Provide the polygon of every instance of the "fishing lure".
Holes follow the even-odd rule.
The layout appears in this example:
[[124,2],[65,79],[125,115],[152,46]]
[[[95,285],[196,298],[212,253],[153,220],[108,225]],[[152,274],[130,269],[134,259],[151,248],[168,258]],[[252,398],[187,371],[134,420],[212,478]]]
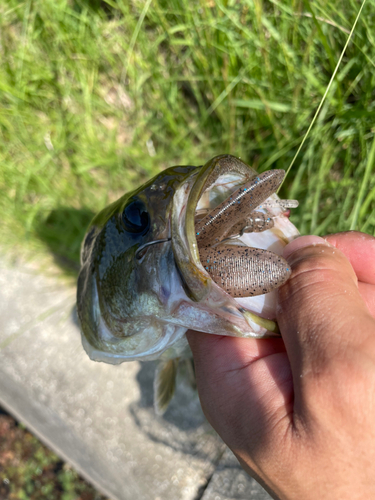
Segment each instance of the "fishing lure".
[[[274,226],[274,219],[271,214],[259,211],[266,199],[276,192],[285,175],[284,170],[272,170],[255,177],[237,190],[223,202],[196,223],[196,235],[201,261],[214,281],[233,297],[248,297],[267,293],[281,286],[290,277],[290,270],[288,264],[282,257],[267,250],[229,245],[223,243],[234,238],[241,237],[245,233],[266,231]],[[278,202],[279,206],[288,207],[295,207],[299,204],[294,200],[286,200]]]

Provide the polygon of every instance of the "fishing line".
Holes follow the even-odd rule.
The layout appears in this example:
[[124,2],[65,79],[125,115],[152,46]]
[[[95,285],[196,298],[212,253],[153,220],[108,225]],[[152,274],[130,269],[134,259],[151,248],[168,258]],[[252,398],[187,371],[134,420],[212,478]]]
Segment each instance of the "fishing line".
[[314,116],[308,129],[303,139],[286,172],[285,176],[278,189],[277,188],[277,193],[278,193],[286,178],[301,150],[316,120],[318,116],[335,77],[342,60],[352,36],[355,28],[365,4],[366,4],[367,0],[363,0],[362,4],[359,10],[353,25],[336,66],[325,92]]

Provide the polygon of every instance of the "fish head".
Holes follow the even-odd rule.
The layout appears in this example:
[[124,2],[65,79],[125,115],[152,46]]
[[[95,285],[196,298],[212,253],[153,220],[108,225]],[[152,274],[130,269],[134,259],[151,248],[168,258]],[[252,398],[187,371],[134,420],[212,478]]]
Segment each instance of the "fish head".
[[178,166],[165,170],[138,189],[126,194],[96,215],[88,229],[81,248],[81,268],[78,280],[77,297],[77,308],[81,326],[83,345],[91,358],[112,363],[122,362],[127,359],[148,359],[158,356],[180,331],[173,324],[165,323],[166,305],[179,280],[172,248],[167,240],[170,235],[171,214],[174,195],[178,186],[188,177],[196,173],[198,167]]

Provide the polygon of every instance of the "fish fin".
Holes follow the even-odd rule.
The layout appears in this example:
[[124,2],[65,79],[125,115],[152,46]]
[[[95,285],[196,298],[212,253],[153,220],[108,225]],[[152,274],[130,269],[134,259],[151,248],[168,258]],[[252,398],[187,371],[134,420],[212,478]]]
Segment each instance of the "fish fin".
[[197,389],[196,379],[194,362],[192,358],[190,358],[185,360],[189,383],[192,389],[195,390]]
[[166,410],[174,394],[178,362],[179,362],[179,358],[175,358],[170,360],[160,362],[156,368],[154,382],[154,408],[157,415],[162,415]]

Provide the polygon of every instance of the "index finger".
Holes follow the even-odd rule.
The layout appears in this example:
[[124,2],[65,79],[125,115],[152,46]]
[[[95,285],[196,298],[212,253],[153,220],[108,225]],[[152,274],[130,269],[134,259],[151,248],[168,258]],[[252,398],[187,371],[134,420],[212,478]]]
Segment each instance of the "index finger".
[[347,258],[350,262],[360,282],[371,284],[375,284],[375,238],[367,234],[355,231],[346,232],[329,235],[324,238],[327,242],[339,249]]

